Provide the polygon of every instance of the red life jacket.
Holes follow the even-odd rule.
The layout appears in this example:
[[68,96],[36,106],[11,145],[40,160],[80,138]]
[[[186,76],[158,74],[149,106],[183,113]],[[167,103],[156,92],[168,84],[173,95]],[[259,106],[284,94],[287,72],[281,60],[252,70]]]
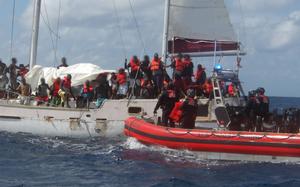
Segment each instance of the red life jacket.
[[228,92],[229,96],[235,96],[235,90],[233,84],[230,84],[228,87]]
[[85,85],[84,83],[83,92],[83,93],[87,94],[85,93],[89,93],[93,92],[93,87],[91,86],[87,87],[86,83]]
[[185,67],[189,67],[191,64],[191,60],[189,59],[184,59],[183,63]]
[[172,111],[169,116],[169,118],[173,120],[175,122],[180,122],[181,116],[182,116],[182,112],[181,107],[183,102],[179,101],[180,102],[176,102],[174,107]]
[[204,69],[199,69],[201,70],[198,69],[195,75],[195,79],[198,80],[200,80],[202,75],[204,71]]
[[205,82],[204,86],[203,84],[203,88],[205,92],[205,93],[209,94],[210,93],[213,91],[213,87],[212,84],[211,84],[207,82]]
[[130,61],[131,72],[132,71],[138,71],[140,64],[139,59],[136,63],[133,59],[133,57]]
[[59,89],[60,91],[60,82],[56,81],[55,81],[53,85],[53,96],[57,96],[58,94]]
[[178,72],[182,72],[184,70],[185,66],[181,59],[177,58],[175,60],[175,70],[180,71]]
[[126,73],[118,73],[117,76],[117,81],[119,85],[121,85],[127,82],[127,77]]
[[29,70],[25,68],[21,68],[19,71],[19,75],[22,77],[24,77],[29,71]]
[[150,68],[152,71],[156,71],[160,69],[161,65],[161,63],[160,59],[157,60],[153,59],[151,63]]
[[66,88],[71,88],[71,79],[68,79],[66,75],[64,78],[64,80],[63,87]]

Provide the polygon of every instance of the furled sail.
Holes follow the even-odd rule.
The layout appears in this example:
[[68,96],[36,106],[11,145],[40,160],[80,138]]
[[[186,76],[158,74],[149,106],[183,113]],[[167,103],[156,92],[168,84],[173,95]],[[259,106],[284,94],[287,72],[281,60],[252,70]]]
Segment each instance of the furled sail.
[[239,48],[239,44],[231,23],[229,17],[227,10],[225,6],[224,0],[170,0],[168,34],[168,53],[198,53],[201,57],[201,53],[206,54],[213,54],[214,51],[221,52],[231,52],[235,55]]

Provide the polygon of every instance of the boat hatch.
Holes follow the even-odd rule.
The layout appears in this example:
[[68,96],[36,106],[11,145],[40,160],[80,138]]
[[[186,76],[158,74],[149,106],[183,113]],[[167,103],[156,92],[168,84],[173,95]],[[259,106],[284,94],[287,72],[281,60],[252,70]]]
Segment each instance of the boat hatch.
[[133,114],[138,114],[142,112],[142,108],[140,107],[128,107],[128,113]]
[[204,116],[202,117],[207,116],[208,116],[209,111],[208,110],[208,105],[199,105],[198,108],[197,112],[197,116]]
[[0,116],[0,119],[11,120],[21,120],[21,117],[17,116]]

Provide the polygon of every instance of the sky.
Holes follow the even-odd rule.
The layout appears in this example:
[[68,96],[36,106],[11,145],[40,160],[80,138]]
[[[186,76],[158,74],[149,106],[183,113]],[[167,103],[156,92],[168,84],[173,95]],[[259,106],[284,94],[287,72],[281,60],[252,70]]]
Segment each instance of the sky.
[[[134,20],[130,5],[128,0],[49,0],[43,0],[40,27],[38,55],[38,64],[46,66],[57,66],[61,57],[66,56],[69,64],[86,62],[96,64],[105,69],[116,69],[123,66],[124,60],[134,54],[142,57],[145,53],[151,56],[155,52],[161,53],[163,25],[164,5],[164,0],[131,0],[136,20]],[[300,55],[300,0],[224,0],[230,15],[231,21],[239,38],[244,44],[247,54],[242,60],[242,68],[240,72],[240,78],[246,91],[260,87],[265,87],[267,95],[276,96],[289,96],[300,97],[300,61],[298,55]],[[0,0],[0,58],[8,64],[11,56],[18,58],[19,63],[27,64],[29,60],[29,51],[31,35],[33,0],[16,0],[12,55],[11,54],[11,37],[13,0]],[[212,64],[202,59],[194,59],[194,64],[203,63],[209,69]],[[232,59],[226,59],[224,65],[229,66],[233,65]],[[61,11],[59,11],[59,2],[61,2]],[[122,34],[123,43],[120,36],[120,30]],[[136,21],[138,25],[139,32],[136,28]],[[117,17],[113,1],[117,10]],[[54,48],[57,52],[55,58]]]

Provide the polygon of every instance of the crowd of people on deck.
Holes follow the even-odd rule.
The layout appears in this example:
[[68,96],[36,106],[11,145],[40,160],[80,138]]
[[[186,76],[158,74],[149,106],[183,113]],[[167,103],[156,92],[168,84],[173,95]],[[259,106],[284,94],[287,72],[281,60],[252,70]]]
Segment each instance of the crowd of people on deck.
[[[159,107],[163,109],[162,124],[166,126],[174,126],[175,119],[170,118],[172,110],[180,99],[185,98],[184,102],[179,106],[182,110],[182,125],[186,128],[193,128],[194,125],[193,120],[195,118],[197,110],[197,102],[194,97],[212,98],[213,87],[211,79],[206,76],[205,68],[201,64],[197,65],[196,71],[194,73],[194,65],[189,55],[185,55],[179,54],[171,58],[171,64],[167,65],[162,61],[159,55],[155,53],[150,61],[150,56],[145,55],[141,61],[137,56],[133,56],[128,63],[126,60],[124,68],[119,68],[118,72],[109,74],[100,74],[96,80],[87,80],[83,85],[79,94],[75,94],[72,87],[72,76],[69,74],[62,78],[59,77],[54,79],[51,85],[47,84],[45,79],[41,78],[38,87],[34,88],[35,94],[32,96],[32,88],[26,81],[25,76],[28,71],[28,65],[17,65],[17,59],[12,57],[10,66],[8,66],[0,60],[0,82],[1,90],[10,96],[19,96],[20,104],[28,104],[34,99],[38,105],[44,104],[54,106],[71,107],[69,101],[73,97],[78,107],[90,107],[90,101],[96,101],[96,107],[100,107],[105,99],[114,99],[133,98],[147,99],[158,98],[158,102],[154,110],[155,114]],[[235,84],[225,85],[225,82],[221,87],[223,93],[233,97],[239,93]],[[57,68],[68,67],[67,60],[63,57],[60,64]],[[172,68],[172,76],[170,77],[165,69]],[[172,118],[176,118],[175,114]],[[9,87],[9,92],[6,91]]]

